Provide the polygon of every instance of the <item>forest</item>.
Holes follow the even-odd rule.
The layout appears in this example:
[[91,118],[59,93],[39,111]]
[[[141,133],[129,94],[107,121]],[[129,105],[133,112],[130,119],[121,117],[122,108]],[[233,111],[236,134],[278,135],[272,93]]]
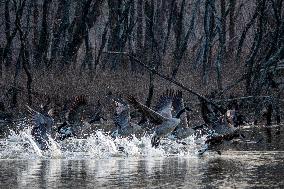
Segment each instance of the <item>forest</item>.
[[0,188],[164,188],[284,188],[284,55],[284,0],[0,0]]
[[60,109],[73,98],[79,95],[84,95],[90,103],[95,103],[99,100],[104,101],[106,94],[130,94],[135,96],[148,106],[166,89],[183,90],[186,103],[194,109],[198,109],[200,104],[199,98],[218,107],[225,107],[232,102],[237,102],[241,111],[246,112],[249,121],[260,122],[264,114],[269,115],[266,123],[271,124],[271,117],[275,117],[275,122],[280,123],[283,114],[284,32],[284,4],[282,0],[123,0],[0,0],[0,7],[0,115],[4,120],[6,116],[19,117],[26,109],[25,104],[36,108],[47,102],[50,106]]

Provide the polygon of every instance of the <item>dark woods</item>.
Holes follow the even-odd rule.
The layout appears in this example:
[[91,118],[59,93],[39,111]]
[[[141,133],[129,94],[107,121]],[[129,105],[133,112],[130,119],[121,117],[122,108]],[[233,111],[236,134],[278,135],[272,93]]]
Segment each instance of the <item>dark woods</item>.
[[[217,103],[229,105],[234,99],[240,105],[250,109],[257,117],[261,117],[263,107],[270,111],[264,115],[270,115],[273,110],[279,118],[283,104],[284,42],[284,5],[283,0],[257,0],[251,1],[239,0],[95,0],[0,0],[0,68],[1,106],[8,108],[20,110],[24,104],[37,104],[48,98],[59,104],[76,95],[84,94],[91,97],[91,102],[99,99],[109,91],[136,93],[145,98],[145,103],[150,106],[152,98],[168,87],[179,88],[172,81],[177,81],[199,94],[209,97]],[[194,103],[197,99],[193,97],[189,93],[187,97]],[[163,80],[156,73],[166,76],[168,80]],[[151,71],[145,68],[139,61],[149,67]]]

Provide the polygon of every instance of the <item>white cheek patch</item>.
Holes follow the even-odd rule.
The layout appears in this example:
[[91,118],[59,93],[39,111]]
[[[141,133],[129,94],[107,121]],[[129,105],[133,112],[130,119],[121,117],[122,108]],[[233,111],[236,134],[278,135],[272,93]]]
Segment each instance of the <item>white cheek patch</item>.
[[231,122],[231,124],[234,124],[234,120],[236,119],[236,115],[235,110],[229,110],[226,112],[226,116],[229,122]]
[[227,118],[228,117],[230,116],[230,112],[228,110],[226,113]]
[[116,110],[117,114],[119,114],[125,110],[126,109],[125,105],[124,105],[120,103],[115,101]]

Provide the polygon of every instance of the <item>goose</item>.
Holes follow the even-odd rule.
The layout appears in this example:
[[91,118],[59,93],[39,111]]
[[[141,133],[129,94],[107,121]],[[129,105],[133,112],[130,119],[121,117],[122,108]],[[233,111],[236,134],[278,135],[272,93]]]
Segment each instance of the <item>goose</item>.
[[200,98],[201,110],[202,116],[206,125],[208,126],[211,131],[210,132],[215,135],[222,135],[231,133],[235,131],[236,121],[237,117],[235,109],[229,109],[227,110],[219,108],[222,110],[221,111],[217,109],[207,102]]
[[54,111],[55,110],[51,109],[46,113],[45,112],[41,113],[31,108],[30,106],[26,105],[27,108],[34,125],[32,129],[31,134],[36,142],[38,146],[41,150],[48,150],[49,148],[49,136],[47,135],[51,135],[52,128],[54,124],[54,119],[51,117],[54,115]]
[[[243,125],[248,122],[247,121],[245,117],[240,111],[240,104],[236,101],[238,100],[234,100],[228,104],[227,107],[228,111],[226,113],[228,122],[234,126],[235,127],[237,127],[241,125]],[[234,95],[233,97],[232,95],[228,98],[233,99],[234,99]]]
[[[204,99],[200,98],[199,97],[201,108],[201,113],[205,124],[202,125],[194,128],[203,130],[203,135],[207,135],[206,142],[205,140],[205,145],[197,152],[201,155],[205,152],[210,148],[214,147],[217,144],[221,144],[224,140],[229,141],[240,136],[243,138],[245,136],[238,132],[239,131],[236,127],[237,125],[236,121],[237,119],[237,115],[236,111],[233,108],[226,110],[222,108],[217,109],[213,106],[205,101]],[[217,154],[221,154],[219,150]]]
[[106,121],[107,121],[107,119],[103,117],[102,112],[102,105],[100,101],[101,100],[98,100],[94,110],[92,113],[91,117],[88,121],[88,123],[92,124],[93,123],[102,123]]
[[121,99],[117,98],[115,99],[113,99],[113,100],[115,107],[114,121],[115,125],[117,128],[111,135],[114,137],[128,137],[132,135],[140,133],[142,131],[142,127],[135,123],[133,123],[129,120],[131,119],[130,114],[130,108],[128,104]]
[[87,103],[86,99],[84,95],[79,95],[81,96],[76,96],[72,102],[65,115],[65,120],[62,124],[58,126],[57,131],[59,140],[64,140],[68,138],[77,136],[79,128],[78,124],[74,124],[80,120],[81,118],[78,112],[81,107],[86,105]]
[[235,125],[236,115],[234,110],[227,110],[226,113],[218,118],[217,121],[213,122],[211,125],[213,133],[213,134],[218,135],[225,135],[234,133],[234,132],[239,129],[235,127]]
[[[209,103],[204,100],[205,99],[199,98],[200,104],[201,114],[203,119],[205,123],[205,124],[210,126],[216,122],[220,121],[219,120],[219,117],[223,114],[220,114],[220,111]],[[224,113],[223,109],[222,108],[222,113]]]
[[[235,127],[236,114],[234,110],[227,110],[225,114],[225,115],[215,118],[217,121],[211,123],[211,128],[207,134],[208,134],[204,147],[200,150],[197,152],[201,155],[206,152],[209,148],[215,147],[216,145],[220,144],[224,141],[230,141],[233,139],[241,137],[242,138],[246,138],[243,134],[239,132],[239,129]],[[221,155],[221,151],[217,150],[217,154]]]
[[[180,117],[181,122],[176,127],[172,133],[171,132],[171,136],[175,139],[182,139],[186,138],[190,136],[195,132],[194,128],[189,127],[187,117],[184,113]],[[173,103],[174,115],[172,116],[176,116],[178,112],[179,112],[185,108],[185,107],[182,95],[182,91],[177,91],[173,99]]]
[[[57,129],[58,134],[61,141],[71,137],[77,137],[86,136],[90,133],[92,132],[92,126],[91,124],[102,122],[106,120],[101,114],[102,112],[102,106],[99,100],[97,102],[96,106],[91,105],[87,105],[87,101],[85,97],[86,96],[80,95],[82,96],[76,96],[73,101],[66,114],[65,115],[65,119],[66,119]],[[84,108],[83,112],[79,110],[83,107],[85,107]],[[79,113],[84,112],[84,115],[83,115]],[[87,112],[84,110],[88,109]],[[88,116],[85,118],[86,114]]]
[[128,102],[138,109],[155,124],[157,125],[151,140],[152,147],[158,147],[160,142],[160,139],[171,133],[180,123],[181,122],[180,118],[182,114],[186,111],[190,111],[192,110],[187,107],[186,107],[182,109],[178,112],[177,113],[175,117],[172,116],[172,108],[173,104],[174,92],[172,91],[168,91],[163,95],[161,96],[156,107],[156,111],[148,107],[137,101],[135,97],[131,96],[127,96],[127,98]]

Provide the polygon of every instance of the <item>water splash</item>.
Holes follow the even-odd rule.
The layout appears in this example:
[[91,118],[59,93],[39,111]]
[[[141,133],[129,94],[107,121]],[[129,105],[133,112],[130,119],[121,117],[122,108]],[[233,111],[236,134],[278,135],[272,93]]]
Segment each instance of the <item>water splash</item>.
[[0,140],[0,159],[93,159],[100,158],[123,157],[154,157],[177,156],[198,156],[198,151],[204,144],[205,138],[200,138],[197,140],[193,135],[183,140],[178,142],[175,140],[168,138],[161,140],[161,145],[154,149],[151,144],[151,136],[144,136],[140,138],[133,136],[131,139],[127,138],[118,138],[114,139],[108,134],[101,131],[96,131],[95,133],[84,139],[71,138],[63,141],[56,141],[49,136],[49,150],[43,151],[41,150],[33,139],[29,126],[18,133],[10,130],[10,135],[5,139]]

